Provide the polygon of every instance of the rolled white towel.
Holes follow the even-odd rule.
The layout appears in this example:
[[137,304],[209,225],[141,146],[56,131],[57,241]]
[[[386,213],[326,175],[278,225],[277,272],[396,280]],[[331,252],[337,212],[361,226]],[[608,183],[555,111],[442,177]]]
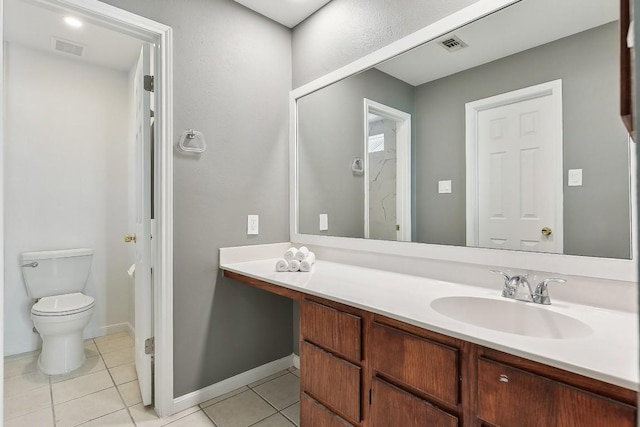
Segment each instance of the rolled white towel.
[[298,249],[294,247],[290,247],[284,254],[284,259],[289,262],[290,261],[292,261],[295,257],[295,256],[298,251]]
[[315,255],[313,252],[309,252],[307,257],[300,264],[300,271],[305,272],[309,272],[315,262]]
[[303,246],[296,252],[296,253],[294,257],[297,260],[301,262],[306,259],[307,255],[309,254],[309,250],[307,247]]
[[289,266],[289,262],[284,259],[279,259],[276,264],[276,271],[279,272],[284,272],[288,271]]
[[289,266],[288,271],[292,272],[296,272],[299,271],[300,267],[300,262],[296,260],[293,260],[289,262]]

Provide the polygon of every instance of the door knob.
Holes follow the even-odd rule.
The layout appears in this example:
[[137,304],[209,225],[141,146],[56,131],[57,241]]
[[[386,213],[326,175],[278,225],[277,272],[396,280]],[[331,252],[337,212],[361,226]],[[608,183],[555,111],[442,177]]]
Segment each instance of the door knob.
[[543,227],[541,231],[542,235],[546,236],[550,236],[552,233],[552,232],[551,228],[547,227]]
[[136,240],[136,234],[130,235],[129,234],[124,236],[124,241],[127,243],[134,242],[135,244]]

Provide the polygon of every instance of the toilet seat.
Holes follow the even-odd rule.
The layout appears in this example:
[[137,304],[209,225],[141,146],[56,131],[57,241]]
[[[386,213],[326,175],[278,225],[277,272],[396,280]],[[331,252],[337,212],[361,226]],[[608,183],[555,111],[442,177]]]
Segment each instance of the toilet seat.
[[94,298],[85,295],[81,293],[72,293],[41,298],[36,304],[34,304],[31,310],[32,315],[45,317],[66,316],[83,312],[89,310],[94,307]]

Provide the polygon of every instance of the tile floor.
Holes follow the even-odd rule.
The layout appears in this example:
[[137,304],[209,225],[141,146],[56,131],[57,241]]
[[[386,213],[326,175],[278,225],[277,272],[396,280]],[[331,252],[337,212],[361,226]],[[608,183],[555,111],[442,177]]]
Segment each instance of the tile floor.
[[299,425],[299,381],[297,369],[293,368],[281,372],[163,419],[158,419],[153,410],[142,406],[140,393],[134,364],[133,341],[125,332],[85,341],[87,361],[81,368],[67,375],[48,377],[37,369],[37,352],[29,353],[5,358],[4,399],[5,427],[31,426],[46,427],[63,427],[82,426],[86,427],[109,426],[117,427],[134,426],[152,427],[168,425],[172,427],[197,427],[204,426],[227,427],[291,427]]

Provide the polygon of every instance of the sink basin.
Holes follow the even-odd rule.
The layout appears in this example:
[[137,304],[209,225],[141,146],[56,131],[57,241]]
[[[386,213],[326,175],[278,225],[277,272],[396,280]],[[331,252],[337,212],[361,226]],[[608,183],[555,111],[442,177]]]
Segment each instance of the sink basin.
[[566,339],[586,337],[593,332],[590,326],[575,318],[540,307],[518,301],[504,299],[500,300],[476,297],[455,296],[439,298],[431,302],[431,306],[436,312],[453,319],[476,326],[502,332],[533,337],[551,339]]

